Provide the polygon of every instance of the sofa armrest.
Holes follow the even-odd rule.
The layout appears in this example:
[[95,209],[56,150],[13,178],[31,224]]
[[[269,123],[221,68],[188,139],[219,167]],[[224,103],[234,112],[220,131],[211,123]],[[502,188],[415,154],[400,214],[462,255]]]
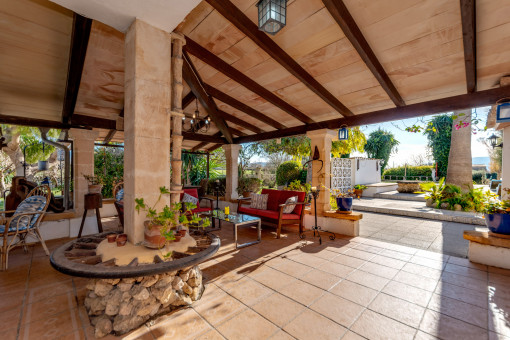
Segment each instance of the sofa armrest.
[[201,200],[205,200],[209,201],[209,204],[212,211],[213,207],[213,204],[214,200],[212,198],[206,197],[198,197],[199,201],[198,208],[200,205]]
[[[305,205],[308,203],[304,202],[295,202],[297,203],[293,203],[281,204],[279,206],[279,217],[280,221],[282,219],[283,211],[284,207],[292,205]],[[304,207],[301,212],[301,215],[303,215]]]

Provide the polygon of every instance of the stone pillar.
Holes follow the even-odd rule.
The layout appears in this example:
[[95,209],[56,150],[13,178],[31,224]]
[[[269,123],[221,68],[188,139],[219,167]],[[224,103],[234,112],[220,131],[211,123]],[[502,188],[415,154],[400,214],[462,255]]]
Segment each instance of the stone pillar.
[[237,189],[238,185],[238,164],[239,152],[241,148],[241,145],[235,144],[228,144],[222,146],[225,152],[226,162],[226,186],[225,199],[228,201],[237,199],[238,197]]
[[[330,194],[329,190],[331,187],[331,155],[332,141],[337,138],[337,131],[328,129],[322,129],[313,131],[307,132],[307,137],[311,139],[311,153],[313,156],[316,146],[318,147],[320,158],[323,162],[323,166],[319,173],[321,166],[321,162],[317,161],[312,162],[312,186],[320,188],[319,198],[317,200],[317,212],[319,216],[322,212],[331,210],[330,201]],[[312,202],[312,213],[314,213],[314,206]]]
[[[503,138],[502,161],[502,169],[501,173],[502,181],[501,187],[502,189],[506,188],[510,188],[510,127],[503,128]],[[501,195],[502,193],[502,199],[510,199],[510,197],[502,190]]]
[[85,175],[94,175],[94,144],[99,135],[98,131],[72,128],[69,132],[70,137],[73,141],[73,162],[74,184],[73,188],[74,198],[74,203],[73,207],[76,212],[77,216],[82,216],[84,209],[84,195],[88,193],[88,183],[84,176]]
[[182,94],[183,90],[182,75],[182,66],[183,64],[182,49],[185,43],[185,39],[182,34],[172,33],[173,42],[172,55],[172,108],[171,112],[172,118],[172,127],[171,131],[172,147],[172,166],[171,203],[176,203],[180,201],[180,194],[182,190],[181,174],[182,170],[182,143],[183,139],[182,134],[182,119],[184,116],[182,106]]
[[[125,115],[124,119],[125,135],[124,185],[125,195],[125,230],[131,242],[136,243],[143,241],[144,229],[143,223],[146,218],[143,213],[138,214],[135,209],[134,198],[144,198],[145,202],[152,206],[158,200],[160,186],[170,187],[170,115],[168,111],[171,107],[171,34],[154,27],[140,20],[136,19],[131,25],[127,32],[125,40]],[[170,203],[170,197],[167,195],[162,197],[157,209],[161,209],[165,205]]]

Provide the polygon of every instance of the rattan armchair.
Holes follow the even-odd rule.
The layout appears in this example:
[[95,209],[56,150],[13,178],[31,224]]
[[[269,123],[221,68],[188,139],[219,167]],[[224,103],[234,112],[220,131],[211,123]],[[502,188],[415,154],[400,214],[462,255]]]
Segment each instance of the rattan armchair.
[[[41,185],[30,191],[25,200],[21,202],[16,210],[8,211],[0,211],[0,236],[3,240],[0,256],[2,264],[2,270],[8,269],[8,255],[10,250],[18,246],[22,246],[26,253],[28,250],[26,241],[28,236],[32,236],[40,241],[48,257],[49,251],[40,233],[39,226],[45,214],[50,202],[51,196],[51,188],[47,185]],[[15,213],[10,217],[5,217],[9,213]]]

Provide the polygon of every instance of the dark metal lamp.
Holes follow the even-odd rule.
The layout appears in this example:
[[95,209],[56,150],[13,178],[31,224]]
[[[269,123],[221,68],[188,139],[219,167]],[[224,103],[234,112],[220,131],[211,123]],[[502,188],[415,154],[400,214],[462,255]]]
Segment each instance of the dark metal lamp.
[[269,34],[274,35],[280,31],[286,24],[286,18],[287,0],[261,0],[257,3],[258,11],[258,23],[259,29]]

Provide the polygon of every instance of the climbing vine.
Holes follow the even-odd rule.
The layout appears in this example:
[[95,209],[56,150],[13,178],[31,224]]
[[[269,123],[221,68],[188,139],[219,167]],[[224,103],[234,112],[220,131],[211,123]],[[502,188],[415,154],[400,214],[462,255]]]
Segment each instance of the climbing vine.
[[397,145],[400,143],[397,141],[392,133],[378,128],[378,130],[371,132],[364,148],[370,158],[382,159],[381,171],[382,173],[387,165],[389,159],[392,152],[397,151]]
[[423,130],[423,134],[428,138],[428,146],[431,150],[434,161],[437,163],[437,178],[445,177],[447,173],[449,153],[450,149],[453,119],[451,115],[442,115],[436,116],[429,121],[426,129]]

